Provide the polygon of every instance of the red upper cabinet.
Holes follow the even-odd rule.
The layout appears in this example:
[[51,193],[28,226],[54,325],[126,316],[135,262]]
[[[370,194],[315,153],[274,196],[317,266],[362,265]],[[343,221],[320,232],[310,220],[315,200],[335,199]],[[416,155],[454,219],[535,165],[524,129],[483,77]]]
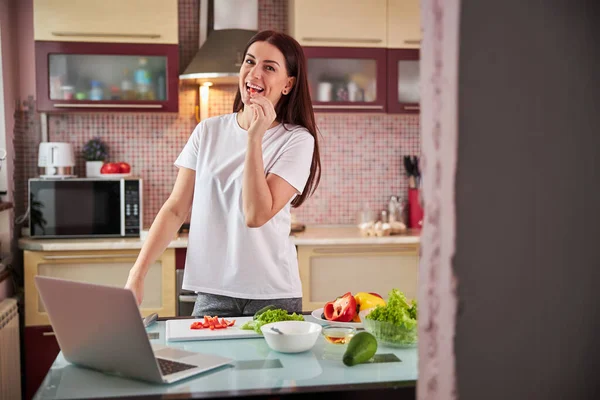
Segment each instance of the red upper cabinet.
[[387,107],[388,113],[420,113],[420,51],[417,49],[389,49],[387,56],[388,65],[387,66],[388,79],[387,86]]
[[37,108],[43,112],[88,111],[149,111],[178,112],[178,0],[105,0],[98,2],[74,0],[33,0]]
[[178,44],[169,44],[74,42],[35,41],[37,108],[41,112],[90,111],[145,111],[178,112]]
[[308,64],[307,71],[314,111],[361,112],[386,112],[386,49],[382,48],[325,47],[304,47],[304,51]]

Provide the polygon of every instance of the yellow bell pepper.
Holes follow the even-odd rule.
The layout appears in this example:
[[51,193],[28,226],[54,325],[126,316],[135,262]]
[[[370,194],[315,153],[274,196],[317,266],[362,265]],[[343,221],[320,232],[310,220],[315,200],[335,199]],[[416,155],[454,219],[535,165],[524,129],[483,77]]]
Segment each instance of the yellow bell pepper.
[[384,306],[386,305],[386,302],[379,296],[375,294],[371,293],[363,292],[359,292],[354,295],[356,302],[356,314],[352,321],[355,322],[360,322],[359,311],[375,307],[379,305]]

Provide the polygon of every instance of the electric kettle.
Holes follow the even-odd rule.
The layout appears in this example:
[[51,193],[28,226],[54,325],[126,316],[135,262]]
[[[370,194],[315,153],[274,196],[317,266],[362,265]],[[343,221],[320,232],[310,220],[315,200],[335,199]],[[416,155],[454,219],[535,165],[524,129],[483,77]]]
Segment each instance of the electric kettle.
[[46,178],[62,178],[75,177],[74,173],[75,159],[72,143],[56,142],[43,142],[39,144],[38,163],[38,167],[43,168],[43,172],[39,177]]

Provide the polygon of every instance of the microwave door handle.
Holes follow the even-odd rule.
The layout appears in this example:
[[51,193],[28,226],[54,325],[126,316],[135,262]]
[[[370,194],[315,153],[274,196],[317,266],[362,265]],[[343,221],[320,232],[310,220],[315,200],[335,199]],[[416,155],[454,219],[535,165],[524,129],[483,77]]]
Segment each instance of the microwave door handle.
[[126,209],[125,200],[125,180],[121,178],[120,183],[120,212],[121,216],[120,220],[121,222],[120,231],[121,237],[125,237],[125,229],[126,225],[125,218],[125,207]]
[[50,153],[48,157],[49,161],[49,166],[52,166],[52,168],[55,164],[55,157],[54,159],[55,151],[55,146],[51,146],[50,148],[49,146],[49,153]]

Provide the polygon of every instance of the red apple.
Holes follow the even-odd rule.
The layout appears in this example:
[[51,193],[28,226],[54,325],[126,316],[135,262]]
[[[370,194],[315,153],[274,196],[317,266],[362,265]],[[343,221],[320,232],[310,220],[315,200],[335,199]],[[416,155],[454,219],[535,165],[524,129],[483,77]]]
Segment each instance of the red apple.
[[118,163],[105,163],[101,168],[101,173],[104,174],[109,174],[118,173],[120,172],[120,168]]
[[122,162],[120,162],[119,165],[119,172],[127,174],[131,172],[131,167],[128,163]]

